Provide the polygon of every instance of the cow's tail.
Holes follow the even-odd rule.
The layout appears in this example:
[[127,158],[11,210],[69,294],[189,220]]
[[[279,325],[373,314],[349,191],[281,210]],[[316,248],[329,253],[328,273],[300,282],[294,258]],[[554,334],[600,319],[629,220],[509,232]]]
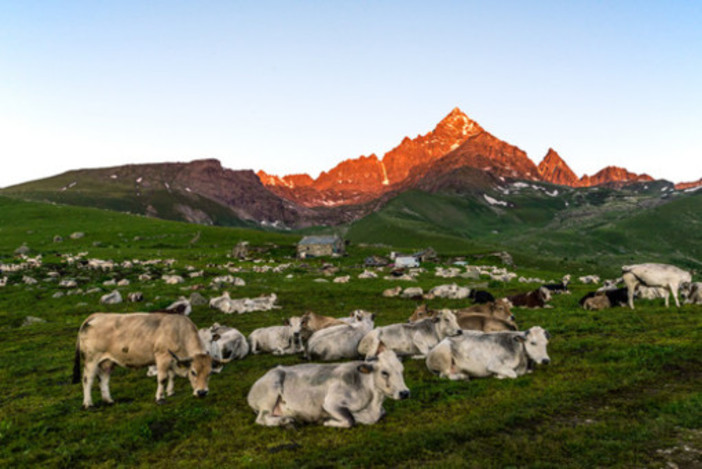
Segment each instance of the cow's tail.
[[76,346],[74,361],[73,374],[72,383],[75,384],[79,383],[81,380],[81,375],[80,364],[81,358],[80,343],[80,339],[77,339]]

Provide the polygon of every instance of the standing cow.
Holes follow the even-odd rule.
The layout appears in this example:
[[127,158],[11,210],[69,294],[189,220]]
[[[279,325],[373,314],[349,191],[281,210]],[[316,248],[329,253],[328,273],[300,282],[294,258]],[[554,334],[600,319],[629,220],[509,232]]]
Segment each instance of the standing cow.
[[270,370],[253,384],[246,401],[257,414],[256,423],[267,426],[287,425],[293,422],[322,422],[326,426],[349,428],[357,423],[368,424],[376,423],[385,413],[382,405],[385,398],[389,397],[396,400],[409,398],[410,392],[403,379],[403,365],[392,351],[386,350],[381,346],[375,358],[371,360],[331,364],[305,364],[290,366],[279,366]]
[[[678,292],[683,285],[688,290],[692,280],[691,274],[673,265],[653,263],[646,263],[642,264],[632,265],[622,267],[622,277],[628,290],[628,304],[631,309],[635,309],[633,301],[637,285],[651,287],[660,287],[667,288],[674,298],[676,306],[679,308]],[[665,308],[669,307],[669,299],[666,295],[665,300]]]
[[174,374],[189,378],[195,397],[205,397],[208,392],[208,382],[210,374],[218,371],[226,360],[217,361],[207,354],[199,337],[197,328],[187,316],[159,313],[132,313],[126,314],[104,313],[94,313],[85,320],[79,330],[74,363],[73,382],[80,382],[80,360],[84,360],[83,383],[83,407],[88,408],[93,405],[91,390],[95,377],[99,375],[102,400],[108,403],[113,403],[109,387],[110,375],[115,365],[132,368],[146,367],[155,364],[157,368],[157,381],[156,402],[164,403],[166,395],[173,396]]

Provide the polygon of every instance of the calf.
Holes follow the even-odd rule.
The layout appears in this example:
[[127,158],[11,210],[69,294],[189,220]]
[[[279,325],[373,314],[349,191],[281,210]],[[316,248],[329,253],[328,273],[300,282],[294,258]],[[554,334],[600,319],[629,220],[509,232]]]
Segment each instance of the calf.
[[543,308],[546,304],[546,302],[551,301],[551,296],[549,290],[543,287],[537,289],[527,293],[523,293],[510,296],[506,298],[516,307]]
[[525,331],[486,333],[466,330],[461,336],[446,338],[429,352],[426,361],[428,369],[441,377],[456,380],[462,379],[467,380],[471,377],[480,377],[515,378],[529,372],[534,363],[543,364],[551,363],[546,348],[550,337],[549,333],[537,325]]
[[[633,297],[637,286],[642,285],[649,287],[660,287],[667,288],[674,298],[676,306],[679,308],[678,292],[683,285],[688,289],[691,282],[691,274],[673,265],[653,263],[646,263],[642,264],[632,265],[622,267],[622,277],[628,290],[628,304],[631,309],[634,309]],[[666,295],[665,302],[665,306],[669,308],[669,300]]]
[[600,310],[610,308],[612,304],[606,294],[596,294],[592,296],[585,299],[582,304],[583,309],[588,310]]
[[[622,306],[627,304],[628,298],[627,288],[618,288],[620,289],[600,290],[588,293],[579,300],[579,304],[586,309],[601,309],[605,307],[609,307]],[[597,297],[602,296],[606,297],[609,304],[609,306],[605,306],[607,303],[603,300],[594,300],[590,301],[589,306],[599,306],[595,308],[586,308],[585,305],[588,300]]]
[[269,352],[276,355],[294,354],[303,351],[300,334],[301,332],[301,317],[295,316],[284,320],[284,326],[273,326],[256,329],[250,334],[249,339],[251,349],[251,353],[256,354],[263,352]]
[[336,360],[346,358],[355,358],[359,356],[358,351],[358,345],[361,340],[367,333],[373,329],[374,323],[374,314],[360,310],[354,312],[354,320],[351,324],[339,325],[323,329],[313,333],[307,343],[307,357],[310,359],[319,359],[327,361]]
[[128,314],[94,313],[85,320],[79,329],[74,363],[73,382],[80,382],[80,360],[84,360],[83,383],[83,407],[87,408],[93,405],[91,390],[96,374],[100,380],[100,388],[103,401],[113,403],[110,393],[109,384],[110,375],[115,365],[132,368],[146,367],[155,364],[157,369],[157,381],[156,402],[163,403],[166,395],[173,396],[174,374],[189,378],[195,397],[207,396],[209,375],[221,368],[222,361],[214,360],[206,353],[195,326],[186,316],[160,313],[132,313]]
[[449,310],[441,310],[434,317],[411,323],[392,324],[387,326],[377,328],[369,332],[360,342],[358,346],[358,353],[369,357],[376,349],[381,341],[390,349],[400,356],[410,355],[414,358],[424,358],[429,350],[445,337],[461,334],[461,330],[456,321],[456,316]]
[[357,424],[375,424],[385,413],[382,405],[385,398],[389,397],[396,400],[409,398],[410,392],[403,379],[403,365],[392,351],[380,348],[376,356],[371,360],[331,364],[305,364],[290,366],[279,366],[270,370],[254,383],[247,397],[247,402],[257,415],[256,423],[267,426],[277,426],[290,424],[294,422],[322,422],[325,426],[349,428]]

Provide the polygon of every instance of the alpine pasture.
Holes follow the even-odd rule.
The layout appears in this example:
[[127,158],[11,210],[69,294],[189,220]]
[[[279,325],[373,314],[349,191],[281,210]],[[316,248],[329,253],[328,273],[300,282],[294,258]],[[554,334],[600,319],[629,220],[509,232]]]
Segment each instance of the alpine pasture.
[[[301,234],[203,226],[164,221],[93,209],[21,201],[0,197],[0,262],[13,265],[22,261],[13,252],[24,244],[31,259],[41,255],[41,266],[1,273],[8,283],[0,289],[0,467],[131,467],[136,466],[261,467],[380,466],[403,467],[665,467],[669,462],[685,468],[702,465],[702,305],[663,308],[663,300],[638,300],[635,311],[620,307],[593,312],[580,309],[577,299],[597,287],[576,280],[587,273],[616,278],[620,265],[607,265],[531,255],[509,249],[517,261],[517,267],[503,266],[495,257],[474,258],[486,250],[477,244],[439,247],[440,263],[426,262],[415,281],[386,280],[387,268],[377,278],[359,279],[365,256],[387,256],[393,246],[350,244],[347,257],[297,260],[294,247]],[[70,382],[77,334],[81,322],[93,312],[153,311],[195,291],[209,299],[228,291],[233,299],[276,293],[279,309],[228,315],[204,305],[194,306],[190,317],[199,328],[216,322],[237,328],[247,336],[254,328],[282,324],[285,318],[311,311],[340,318],[359,308],[376,312],[375,326],[405,322],[420,302],[408,298],[383,298],[382,291],[397,285],[429,288],[452,282],[468,286],[480,284],[497,297],[534,289],[538,283],[502,282],[488,279],[440,278],[434,275],[437,266],[445,267],[458,255],[469,263],[494,264],[524,276],[553,280],[572,273],[571,295],[555,295],[548,309],[513,309],[521,330],[539,324],[553,335],[548,347],[551,363],[515,380],[477,379],[466,382],[445,381],[429,373],[423,360],[406,359],[404,377],[412,396],[404,401],[385,400],[386,415],[377,425],[338,429],[311,424],[282,429],[258,426],[245,398],[252,384],[271,367],[305,362],[301,356],[252,355],[230,363],[210,380],[210,394],[204,399],[194,398],[187,380],[177,377],[176,394],[163,405],[154,403],[155,378],[146,377],[146,370],[116,369],[110,384],[115,405],[101,404],[97,387],[93,390],[96,407],[82,411],[82,387]],[[129,292],[143,292],[144,302],[100,305],[99,298],[117,288],[125,299]],[[92,269],[67,261],[66,254],[112,261],[117,265],[112,270]],[[212,286],[212,278],[230,273],[245,280],[245,286]],[[467,300],[433,299],[426,302],[432,308],[458,308],[469,304]],[[230,256],[238,241],[249,241],[250,257],[243,261]],[[168,285],[160,277],[165,274],[183,275],[185,283]],[[104,281],[128,279],[127,286],[104,286]],[[332,276],[323,275],[325,262],[339,270]],[[75,279],[77,287],[58,286],[62,279]],[[334,276],[351,275],[348,283],[333,283]],[[30,315],[44,322],[25,323]],[[84,232],[83,238],[71,239],[74,232]],[[416,249],[427,247],[417,237]],[[38,281],[27,285],[24,276]],[[272,267],[291,264],[276,272]],[[138,280],[145,273],[152,280]]]

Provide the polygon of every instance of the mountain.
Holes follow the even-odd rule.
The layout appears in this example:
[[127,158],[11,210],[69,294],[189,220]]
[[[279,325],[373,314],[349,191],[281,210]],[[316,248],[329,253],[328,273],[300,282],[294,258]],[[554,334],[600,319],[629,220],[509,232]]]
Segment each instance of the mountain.
[[693,182],[682,182],[675,185],[676,190],[693,190],[697,188],[702,187],[702,177],[698,180]]
[[281,197],[307,207],[352,205],[371,201],[387,193],[413,189],[423,174],[444,173],[465,166],[491,172],[494,176],[525,180],[537,180],[572,187],[585,187],[608,184],[621,184],[654,180],[650,176],[634,174],[622,168],[610,166],[591,176],[578,177],[554,149],[550,149],[537,168],[524,151],[499,139],[486,131],[458,108],[454,108],[431,132],[412,139],[405,137],[400,144],[380,158],[373,154],[343,161],[327,172],[322,172],[316,180],[305,174],[279,177],[260,171],[256,174],[267,188]]

